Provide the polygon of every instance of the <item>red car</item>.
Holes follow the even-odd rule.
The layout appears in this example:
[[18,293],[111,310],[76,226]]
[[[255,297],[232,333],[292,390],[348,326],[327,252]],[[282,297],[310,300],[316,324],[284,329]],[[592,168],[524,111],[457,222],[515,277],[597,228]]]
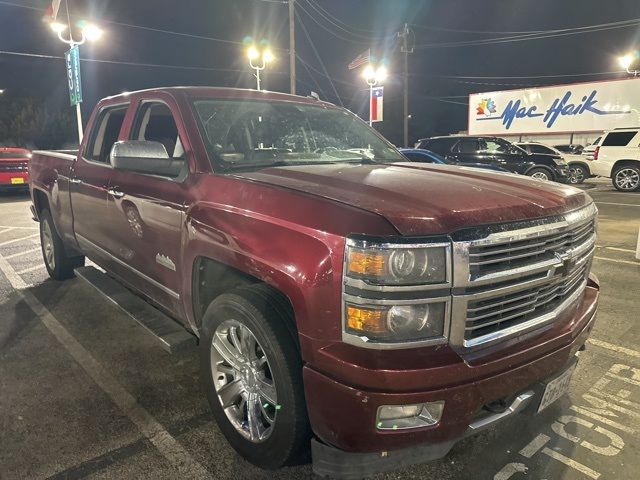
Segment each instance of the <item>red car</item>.
[[[311,448],[316,473],[352,478],[444,456],[455,442],[516,414],[543,410],[567,391],[577,351],[583,348],[595,321],[600,285],[589,272],[595,248],[597,207],[585,192],[563,185],[473,169],[410,162],[374,130],[345,109],[310,98],[250,90],[181,87],[148,90],[107,98],[97,105],[78,153],[38,152],[30,161],[32,209],[40,224],[44,263],[51,277],[60,281],[75,275],[101,275],[131,297],[128,306],[121,296],[113,300],[126,309],[159,307],[153,315],[175,335],[189,331],[199,337],[202,383],[220,430],[239,454],[260,467],[273,468],[298,461]],[[84,265],[85,255],[111,276]]]
[[4,189],[27,188],[29,179],[28,168],[28,162],[31,157],[31,153],[28,149],[9,147],[0,147],[0,190]]

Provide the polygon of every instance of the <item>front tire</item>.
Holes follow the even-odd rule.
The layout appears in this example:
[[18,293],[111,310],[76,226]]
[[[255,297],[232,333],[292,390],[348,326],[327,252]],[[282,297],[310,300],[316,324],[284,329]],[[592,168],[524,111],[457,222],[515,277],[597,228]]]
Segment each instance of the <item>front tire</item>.
[[533,178],[544,181],[553,181],[555,180],[553,175],[550,171],[545,168],[539,167],[534,167],[527,172],[527,175]]
[[214,416],[221,431],[235,450],[246,459],[260,468],[273,469],[296,462],[308,451],[311,432],[307,416],[302,377],[302,361],[292,328],[293,314],[281,294],[263,285],[238,288],[220,296],[213,301],[204,314],[202,334],[200,340],[201,380]]
[[48,209],[44,209],[39,213],[40,225],[40,235],[41,245],[44,263],[50,277],[56,280],[65,280],[74,277],[74,269],[84,266],[85,256],[69,256],[63,242],[56,229],[51,214]]
[[619,191],[626,192],[640,191],[640,167],[633,165],[624,165],[619,167],[613,172],[612,179],[613,186]]

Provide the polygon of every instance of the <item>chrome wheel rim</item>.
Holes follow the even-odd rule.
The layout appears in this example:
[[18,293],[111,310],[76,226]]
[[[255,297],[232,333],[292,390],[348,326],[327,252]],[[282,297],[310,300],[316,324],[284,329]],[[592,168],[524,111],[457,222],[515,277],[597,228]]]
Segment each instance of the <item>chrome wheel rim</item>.
[[578,167],[575,167],[570,169],[570,182],[574,184],[582,183],[584,181],[585,177],[585,173],[582,168]]
[[268,359],[261,345],[247,326],[236,320],[227,320],[217,327],[212,339],[211,358],[212,376],[218,399],[228,419],[238,433],[251,442],[260,443],[268,439],[272,433],[276,420],[278,407],[276,389]]
[[633,190],[637,189],[640,184],[640,174],[635,169],[631,168],[623,168],[616,173],[615,180],[616,184],[620,189],[625,190]]
[[530,177],[540,180],[547,181],[549,180],[549,176],[544,172],[536,172]]
[[42,245],[45,261],[47,265],[51,270],[55,270],[55,258],[53,240],[53,236],[51,227],[48,221],[44,219],[42,227]]

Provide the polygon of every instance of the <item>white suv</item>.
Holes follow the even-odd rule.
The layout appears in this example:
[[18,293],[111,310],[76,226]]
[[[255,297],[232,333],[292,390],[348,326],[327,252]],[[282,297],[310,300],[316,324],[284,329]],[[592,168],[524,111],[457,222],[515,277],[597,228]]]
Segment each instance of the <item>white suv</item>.
[[592,174],[611,178],[614,187],[620,191],[640,191],[640,127],[635,128],[618,128],[608,132],[603,135],[594,152],[594,161],[590,165]]

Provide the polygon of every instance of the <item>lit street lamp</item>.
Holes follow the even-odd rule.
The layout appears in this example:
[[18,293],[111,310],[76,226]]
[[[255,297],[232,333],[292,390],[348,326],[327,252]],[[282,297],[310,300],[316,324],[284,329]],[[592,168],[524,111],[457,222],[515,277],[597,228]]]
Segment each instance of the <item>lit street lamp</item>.
[[[261,90],[261,85],[260,72],[265,69],[267,64],[275,60],[275,58],[270,50],[266,49],[262,51],[258,50],[255,46],[250,46],[247,51],[247,56],[249,60],[250,67],[256,71],[255,75],[257,83],[257,90]],[[261,62],[260,64],[253,63],[260,58]]]
[[[68,45],[72,48],[83,44],[87,41],[94,41],[99,39],[102,35],[102,30],[95,25],[82,22],[82,26],[80,32],[81,38],[78,40],[74,39],[71,31],[69,30],[68,38],[63,37],[63,33],[69,28],[65,24],[57,22],[52,22],[50,25],[51,29],[56,33],[60,41]],[[80,102],[76,102],[77,123],[79,139],[80,144],[82,141],[83,135],[82,114],[81,116]]]
[[625,69],[627,73],[631,75],[636,76],[640,73],[637,69],[633,70],[629,70],[631,66],[637,58],[639,56],[636,54],[626,54],[626,55],[619,57],[619,64]]
[[371,127],[373,123],[372,118],[373,114],[371,106],[371,100],[373,93],[373,87],[383,82],[387,78],[388,74],[387,68],[383,65],[376,68],[371,64],[370,64],[365,67],[363,73],[363,77],[369,86],[369,107],[370,105],[369,114],[369,124]]

